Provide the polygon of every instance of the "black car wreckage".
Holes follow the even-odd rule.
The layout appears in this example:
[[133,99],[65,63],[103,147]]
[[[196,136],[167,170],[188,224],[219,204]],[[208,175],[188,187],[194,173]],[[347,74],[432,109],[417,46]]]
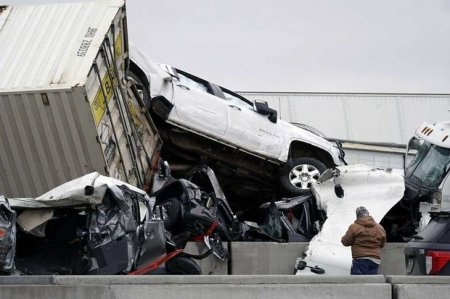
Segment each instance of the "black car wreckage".
[[[149,195],[143,191],[120,181],[93,173],[62,185],[37,198],[29,199],[0,197],[0,271],[7,275],[102,275],[123,274],[127,275],[146,274],[202,274],[196,261],[212,254],[223,262],[229,259],[229,254],[222,241],[253,241],[266,240],[282,242],[308,241],[317,233],[326,216],[317,210],[313,196],[303,196],[276,202],[269,202],[257,209],[255,221],[244,220],[233,212],[212,169],[206,166],[198,166],[183,178],[173,179],[163,166],[155,177],[154,192]],[[188,241],[206,242],[205,252],[196,255],[185,253],[184,249]]]
[[75,275],[88,274],[92,275],[101,274],[146,274],[156,270],[161,273],[200,274],[200,268],[194,262],[190,262],[191,269],[186,268],[186,257],[180,256],[181,250],[177,249],[165,233],[163,220],[153,217],[154,205],[150,197],[143,191],[116,180],[93,173],[63,185],[35,199],[10,199],[0,195],[0,269],[3,274],[18,275],[31,275],[70,274]]
[[220,241],[263,241],[267,240],[280,242],[309,241],[319,230],[326,218],[325,214],[317,209],[313,195],[308,195],[268,202],[262,205],[250,213],[241,211],[234,213],[212,169],[207,166],[198,166],[193,169],[181,179],[173,179],[169,175],[158,177],[165,182],[161,188],[152,195],[155,199],[155,206],[164,222],[166,229],[171,232],[173,238],[179,247],[183,247],[188,240],[197,240],[207,236],[216,243]]

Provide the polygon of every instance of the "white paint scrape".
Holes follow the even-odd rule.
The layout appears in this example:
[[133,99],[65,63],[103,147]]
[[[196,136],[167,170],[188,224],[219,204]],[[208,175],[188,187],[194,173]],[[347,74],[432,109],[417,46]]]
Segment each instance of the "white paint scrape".
[[[319,209],[324,209],[327,214],[327,218],[320,232],[311,240],[304,260],[308,266],[319,266],[325,270],[325,274],[332,275],[349,275],[352,260],[350,247],[344,247],[341,243],[341,238],[356,218],[355,209],[360,206],[365,206],[378,224],[388,211],[398,202],[402,199],[404,192],[403,170],[388,170],[376,169],[363,165],[350,165],[340,167],[341,175],[334,180],[340,183],[345,193],[343,198],[338,198],[334,190],[335,184],[332,179],[313,186],[313,190]],[[309,268],[297,271],[297,275],[311,275]]]

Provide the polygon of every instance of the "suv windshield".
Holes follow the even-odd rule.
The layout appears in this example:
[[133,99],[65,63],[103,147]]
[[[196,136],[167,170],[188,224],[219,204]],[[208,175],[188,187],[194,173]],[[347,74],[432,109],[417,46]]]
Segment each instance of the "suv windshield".
[[450,160],[450,149],[440,147],[424,141],[421,145],[417,147],[417,154],[405,170],[405,177],[409,179],[413,183],[422,187],[431,188],[435,188],[439,186],[444,175],[447,171]]

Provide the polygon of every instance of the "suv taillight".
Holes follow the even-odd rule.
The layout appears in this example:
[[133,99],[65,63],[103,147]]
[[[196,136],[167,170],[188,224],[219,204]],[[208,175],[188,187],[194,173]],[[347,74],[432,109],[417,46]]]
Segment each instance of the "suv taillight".
[[438,273],[446,266],[449,261],[450,263],[450,252],[448,251],[427,251],[426,256],[426,270],[427,274],[432,275]]

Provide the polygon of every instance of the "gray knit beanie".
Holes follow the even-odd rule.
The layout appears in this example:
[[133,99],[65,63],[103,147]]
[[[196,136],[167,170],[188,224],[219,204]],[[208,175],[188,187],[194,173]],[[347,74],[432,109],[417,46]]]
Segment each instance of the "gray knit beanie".
[[368,210],[365,207],[361,206],[356,209],[356,214],[357,218],[362,218],[360,217],[368,216],[369,214]]

